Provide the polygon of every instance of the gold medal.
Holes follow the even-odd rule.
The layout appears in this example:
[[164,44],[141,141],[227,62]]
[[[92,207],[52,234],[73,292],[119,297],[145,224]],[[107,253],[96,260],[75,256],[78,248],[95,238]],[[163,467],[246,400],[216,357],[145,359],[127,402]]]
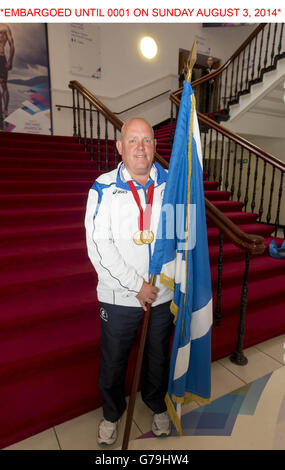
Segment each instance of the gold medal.
[[154,239],[154,235],[152,231],[145,227],[150,227],[150,223],[154,191],[154,182],[149,187],[147,193],[147,205],[145,211],[143,211],[139,195],[132,181],[129,181],[128,183],[133,195],[139,209],[140,213],[138,224],[140,230],[136,231],[133,236],[133,240],[137,245],[148,244],[152,243]]
[[141,233],[140,237],[143,244],[151,244],[154,239],[154,235],[152,231],[150,230],[143,230]]
[[138,245],[142,245],[143,243],[143,241],[141,239],[142,232],[143,231],[139,230],[135,232],[133,236],[133,241]]

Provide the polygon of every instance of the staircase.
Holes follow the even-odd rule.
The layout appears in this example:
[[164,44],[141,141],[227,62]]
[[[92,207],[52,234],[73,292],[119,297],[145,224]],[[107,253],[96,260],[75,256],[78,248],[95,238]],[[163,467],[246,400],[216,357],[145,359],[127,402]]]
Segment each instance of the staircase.
[[[282,110],[282,103],[283,99],[282,86],[285,74],[284,60],[285,56],[284,23],[261,23],[256,28],[227,61],[210,75],[215,80],[214,85],[209,97],[211,104],[210,108],[206,114],[218,122],[230,120],[232,129],[236,129],[236,119],[249,110],[260,112],[258,105],[260,101],[262,115],[268,113],[266,117],[268,127],[268,119],[277,112],[278,117],[284,117]],[[209,80],[208,75],[193,82],[192,85],[195,90]],[[274,104],[276,95],[272,95],[274,88],[277,88],[277,100],[278,105]],[[261,104],[268,94],[270,104]],[[251,125],[249,119],[245,128],[249,134]]]
[[[101,402],[97,382],[99,358],[99,306],[96,294],[96,274],[87,256],[84,223],[85,207],[88,191],[96,177],[104,170],[98,170],[96,159],[92,161],[76,138],[0,133],[0,193],[1,209],[0,256],[1,260],[0,279],[0,396],[2,404],[0,418],[0,449],[17,441],[100,406]],[[284,261],[274,259],[265,254],[251,260],[245,343],[246,347],[285,332]],[[232,352],[236,344],[244,263],[241,259],[241,250],[225,239],[224,250],[222,313],[220,328],[213,328],[212,360],[216,360]],[[264,236],[267,247],[271,239],[272,226],[256,224],[257,215],[241,212],[242,203],[229,201],[229,191],[218,191],[216,181],[205,181],[205,196],[217,207],[246,231]],[[214,299],[216,303],[217,272],[219,231],[208,221],[208,232]],[[154,131],[158,142],[157,151],[168,161],[170,157],[169,128],[168,124]],[[136,355],[137,342],[131,355],[127,380],[127,392],[130,391]],[[114,167],[114,141],[108,141],[109,168]],[[106,146],[102,140],[101,155],[104,161]]]
[[[242,201],[230,200],[232,191],[218,190],[219,182],[215,181],[208,181],[208,174],[204,172],[204,189],[205,197],[239,227],[243,232],[264,237],[265,252],[261,255],[253,256],[250,263],[244,346],[248,347],[285,332],[285,302],[284,293],[285,271],[285,261],[271,258],[268,251],[269,244],[274,239],[279,247],[282,240],[272,236],[273,229],[272,225],[261,224],[257,222],[259,214],[242,211],[244,205]],[[226,237],[223,246],[223,263],[221,308],[222,314],[219,327],[213,328],[212,339],[212,359],[215,360],[231,353],[235,349],[236,333],[238,328],[240,311],[241,288],[244,274],[244,255],[240,249]],[[218,280],[219,242],[219,230],[208,218],[207,222],[209,250],[213,295],[213,312],[216,308]],[[169,145],[169,139],[171,123],[156,130],[155,135],[158,140],[160,149],[164,145]],[[160,154],[167,159],[167,151],[163,155],[161,150]]]
[[[0,236],[0,396],[1,401],[0,426],[0,448],[75,416],[84,413],[101,405],[97,382],[99,351],[99,326],[98,303],[96,295],[96,274],[88,259],[85,243],[84,217],[87,192],[95,178],[99,175],[94,162],[90,162],[81,145],[73,138],[0,133],[0,202],[1,231]],[[133,357],[128,374],[127,387],[131,385]]]

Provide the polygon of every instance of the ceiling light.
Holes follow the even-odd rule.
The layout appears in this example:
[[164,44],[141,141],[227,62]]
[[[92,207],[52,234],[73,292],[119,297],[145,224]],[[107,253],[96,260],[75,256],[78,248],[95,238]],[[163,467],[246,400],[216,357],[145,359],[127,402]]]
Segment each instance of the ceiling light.
[[150,37],[144,37],[140,42],[140,49],[144,57],[148,59],[152,59],[156,56],[158,48],[156,43],[154,39]]

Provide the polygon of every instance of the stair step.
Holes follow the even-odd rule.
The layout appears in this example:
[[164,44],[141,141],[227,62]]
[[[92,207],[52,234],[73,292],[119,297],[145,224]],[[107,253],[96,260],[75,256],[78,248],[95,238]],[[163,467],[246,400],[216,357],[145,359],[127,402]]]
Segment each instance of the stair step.
[[164,142],[159,139],[158,138],[157,145],[157,149],[160,148],[158,149],[163,149],[170,150],[171,152],[171,147],[169,141],[168,142]]
[[32,267],[32,268],[26,265],[22,268],[20,267],[11,271],[1,272],[0,277],[0,294],[3,300],[8,299],[9,296],[16,295],[23,291],[34,291],[38,289],[42,289],[50,285],[55,285],[58,283],[64,283],[68,277],[87,275],[94,276],[94,269],[89,259],[80,257],[80,259],[72,259],[69,263],[66,259],[65,264],[61,264],[57,261],[51,259],[40,266],[40,259]]
[[[80,146],[79,150],[75,149],[74,151],[63,149],[56,148],[56,150],[45,148],[35,148],[34,145],[32,149],[21,149],[21,151],[17,148],[8,147],[6,148],[1,147],[1,156],[5,159],[9,158],[26,159],[38,159],[40,154],[43,159],[73,160],[91,161],[90,151],[88,150],[85,152]],[[94,161],[101,161],[105,166],[105,149],[102,148],[100,152],[100,160],[98,155],[97,149],[94,149]],[[114,149],[110,148],[107,155],[107,160],[112,164],[115,160],[115,156]],[[163,151],[162,155],[171,156],[167,151]],[[117,161],[121,160],[119,155],[117,155]],[[1,163],[1,157],[0,159],[0,165]]]
[[[285,331],[285,317],[283,312],[285,311],[285,299],[279,299],[279,304],[273,305],[270,306],[270,315],[268,314],[269,310],[267,304],[264,308],[261,304],[258,309],[246,315],[246,324],[243,348],[245,349],[274,337],[280,335],[280,331]],[[238,315],[234,316],[222,316],[220,325],[217,329],[214,324],[212,330],[212,361],[215,361],[233,353],[236,348],[237,342],[237,335],[239,319]]]
[[[270,311],[271,306],[275,305],[284,300],[284,291],[283,287],[284,283],[284,269],[281,275],[279,271],[280,267],[275,276],[275,271],[271,270],[271,276],[264,279],[257,279],[257,280],[249,278],[248,289],[247,309],[246,311],[248,317],[253,312],[257,310],[261,307],[267,306]],[[241,298],[241,291],[242,285],[238,283],[236,285],[226,286],[223,290],[221,303],[222,315],[235,315],[239,316],[240,310],[240,302],[236,300]],[[214,309],[216,300],[214,299]]]
[[31,290],[22,290],[15,296],[6,298],[6,299],[1,298],[0,305],[1,312],[0,319],[0,329],[3,335],[4,331],[25,328],[49,321],[53,321],[93,311],[94,316],[98,307],[97,292],[96,294],[97,277],[94,270],[94,275],[90,277],[90,273],[70,276],[60,282],[54,284],[50,284]]
[[[83,144],[75,145],[71,144],[52,142],[54,143],[45,142],[41,145],[31,142],[29,147],[19,141],[14,141],[1,146],[1,151],[0,164],[2,164],[2,160],[9,157],[12,158],[18,158],[23,159],[23,156],[29,158],[28,152],[30,152],[32,158],[36,159],[40,156],[53,158],[55,154],[60,160],[60,153],[66,159],[68,151],[72,159],[77,153],[83,161],[85,159],[91,161],[91,148],[87,146],[85,151]],[[93,147],[93,152],[94,156],[100,155],[105,157],[106,153],[106,144],[99,146],[96,143]],[[112,144],[108,144],[107,149],[107,154],[110,158],[114,159],[116,152],[116,158],[119,159],[120,155]],[[165,147],[161,147],[161,151],[168,154],[170,150]],[[97,157],[93,159],[97,161]]]
[[52,180],[41,180],[43,181],[32,180],[18,181],[20,180],[1,181],[0,188],[0,194],[26,193],[30,194],[49,193],[55,193],[88,192],[96,178],[92,181],[87,179],[83,181],[81,180],[70,180],[66,181]]
[[2,250],[11,247],[11,250],[19,245],[23,246],[35,246],[44,244],[54,246],[58,244],[71,242],[74,241],[76,242],[85,240],[85,230],[81,223],[61,224],[62,225],[48,224],[45,222],[34,225],[27,224],[27,220],[15,230],[15,226],[5,227],[1,227],[0,236],[0,246]]
[[229,191],[219,191],[209,190],[205,190],[204,193],[205,197],[213,203],[216,201],[227,200],[228,200],[231,194]]
[[[84,138],[81,139],[80,143],[77,138],[67,137],[58,138],[61,136],[47,136],[47,138],[43,138],[37,139],[34,138],[35,134],[27,134],[27,138],[23,138],[23,134],[21,134],[21,137],[15,138],[15,133],[4,136],[0,138],[1,148],[15,148],[32,147],[41,150],[43,146],[50,149],[64,148],[69,149],[74,151],[79,150],[84,151]],[[98,149],[106,149],[106,144],[105,139],[100,139],[100,143],[97,139],[93,139],[93,148]],[[115,150],[115,144],[114,140],[108,140],[107,147],[111,149]],[[90,138],[87,138],[87,149],[89,150],[91,146]]]
[[64,142],[78,144],[78,137],[67,136],[63,136],[42,134],[34,134],[15,132],[12,133],[8,132],[0,132],[0,141],[3,146],[3,142],[8,141],[20,140],[24,142],[53,142],[51,141],[60,142]]
[[16,373],[21,376],[27,367],[38,364],[46,358],[51,363],[55,362],[56,357],[67,352],[71,354],[73,349],[86,348],[86,344],[93,344],[94,348],[98,349],[98,343],[99,315],[95,315],[93,311],[65,319],[65,318],[46,324],[44,329],[42,325],[37,325],[31,328],[25,330],[24,336],[21,330],[17,331],[5,332],[5,335],[1,335],[0,348],[0,383],[6,381],[12,375],[14,381]]
[[45,159],[50,157],[52,158],[65,159],[69,160],[70,159],[75,159],[90,160],[90,155],[82,149],[73,151],[67,150],[56,150],[58,151],[42,149],[25,148],[20,151],[16,148],[10,148],[12,147],[3,148],[1,145],[1,153],[2,157],[7,158],[9,157],[14,158],[20,158],[24,159],[29,158],[34,158],[39,159],[39,154]]
[[82,207],[86,205],[88,193],[86,191],[81,193],[68,193],[26,194],[0,194],[0,207],[7,209],[27,209],[49,208],[53,207],[55,208],[74,207],[78,206]]
[[[79,138],[74,136],[51,135],[47,134],[35,134],[19,132],[0,132],[0,138],[1,146],[6,144],[10,142],[12,143],[20,140],[24,145],[28,145],[32,144],[36,145],[40,145],[41,142],[48,143],[52,142],[72,144],[76,145],[78,144],[83,145],[84,141],[84,137],[81,137],[81,141],[79,143]],[[114,146],[114,139],[108,139],[108,145]],[[105,145],[105,139],[101,138],[103,139],[99,139],[102,146]],[[94,138],[93,140],[97,146],[98,139]],[[90,138],[87,138],[87,144],[90,145]]]
[[41,152],[41,150],[47,150],[54,151],[62,150],[66,151],[68,150],[72,152],[76,151],[79,152],[84,151],[83,144],[79,144],[78,142],[58,141],[51,141],[48,139],[45,141],[41,141],[37,142],[33,140],[9,139],[4,140],[6,141],[0,140],[1,144],[1,152],[0,163],[2,158],[6,151],[12,149],[21,153],[24,147],[30,147],[34,150]]
[[[285,274],[285,261],[272,258],[269,254],[264,255],[257,255],[252,257],[250,261],[249,281],[263,278],[264,279],[270,279],[274,276]],[[245,267],[245,252],[242,257],[241,253],[239,260],[235,260],[230,263],[223,263],[222,280],[222,285],[223,289],[234,284],[241,286],[242,285]],[[211,272],[212,286],[216,289],[217,286],[218,274],[217,266],[211,268]]]
[[[5,406],[1,412],[0,447],[4,448],[13,443],[21,440],[34,434],[81,415],[102,405],[101,398],[98,387],[99,351],[99,342],[92,338],[92,333],[99,331],[98,317],[94,313],[82,315],[80,323],[74,319],[67,328],[62,326],[58,332],[57,323],[45,330],[45,335],[37,327],[33,328],[34,335],[30,335],[30,343],[20,342],[20,350],[25,351],[23,360],[18,360],[19,355],[14,358],[14,362],[6,362],[1,368],[1,397]],[[131,352],[126,380],[126,393],[130,394],[134,371],[134,366],[137,354],[137,340]],[[9,342],[9,337],[1,353],[18,347],[17,341]],[[29,348],[30,344],[39,345],[38,353],[34,354]],[[49,349],[50,338],[55,338],[57,348]],[[68,346],[60,341],[67,336],[70,340]],[[72,344],[71,338],[76,342]],[[85,330],[81,329],[85,325]]]
[[35,169],[25,169],[1,168],[1,177],[7,184],[9,180],[25,181],[29,179],[40,180],[53,180],[60,179],[61,181],[70,180],[85,180],[93,182],[100,174],[99,170],[93,169],[64,169],[60,168],[52,169],[43,169],[39,168]]
[[10,277],[12,283],[14,279],[12,275],[14,273],[16,279],[21,276],[21,270],[37,270],[42,271],[43,268],[57,269],[57,265],[70,264],[70,260],[72,260],[76,263],[81,262],[86,262],[88,259],[86,246],[84,246],[82,242],[73,242],[63,247],[44,246],[36,247],[33,251],[31,246],[27,247],[21,245],[18,249],[12,250],[0,250],[0,259],[1,265],[0,280],[2,276]]
[[[225,211],[224,214],[226,216],[231,220],[237,225],[243,224],[250,224],[256,221],[258,217],[258,214],[242,212],[237,211],[231,212]],[[207,226],[208,228],[213,227],[215,227],[215,224],[208,217],[207,220]]]
[[0,167],[2,173],[2,168],[5,169],[11,168],[19,170],[30,168],[37,169],[37,168],[52,169],[66,169],[91,170],[98,171],[98,164],[96,161],[86,160],[79,159],[79,160],[74,159],[72,160],[66,160],[50,158],[38,158],[30,159],[28,158],[24,160],[21,158],[6,158],[2,157],[0,160]]
[[[42,223],[44,220],[46,223],[57,224],[71,223],[73,222],[77,223],[84,222],[84,218],[86,209],[86,206],[78,203],[72,207],[51,207],[41,209],[37,208],[33,209],[24,207],[23,209],[18,208],[10,209],[4,209],[0,210],[0,219],[2,227],[13,227],[21,225],[27,220],[29,220],[30,224]],[[257,214],[253,214],[241,212],[231,212],[226,214],[231,220],[241,225],[250,225],[258,216]],[[209,219],[207,223],[209,229],[211,238],[212,232],[211,231],[213,224]],[[259,230],[264,230],[257,226],[259,234]],[[274,229],[270,226],[271,233]],[[253,230],[256,230],[255,225]]]
[[[242,250],[229,241],[223,245],[223,262],[226,263],[231,262],[238,258],[240,258],[242,254]],[[219,244],[214,245],[209,245],[209,252],[210,260],[212,265],[217,265],[218,261],[219,251]],[[281,245],[282,240],[277,238],[271,237],[264,237],[265,252],[264,253],[268,254],[268,247],[272,240],[276,240],[277,246]]]
[[17,227],[22,225],[28,220],[30,224],[36,224],[45,222],[48,224],[58,224],[60,225],[68,223],[80,223],[84,224],[85,206],[76,206],[78,207],[56,208],[32,209],[28,210],[22,209],[18,209],[0,210],[0,215],[1,227]]
[[[58,355],[54,362],[40,363],[36,372],[32,373],[32,366],[23,370],[22,379],[11,379],[5,385],[1,386],[1,397],[5,406],[1,411],[0,447],[4,448],[40,432],[87,413],[102,405],[101,398],[97,385],[98,379],[98,364],[96,360],[98,353],[92,345],[85,348],[84,353],[80,350],[73,350],[73,354],[64,353],[60,361]],[[130,390],[130,385],[127,385],[127,390]],[[128,382],[130,383],[130,376]]]
[[[265,237],[265,236],[269,236],[274,230],[275,229],[271,226],[262,224],[242,224],[238,227],[244,232],[250,234],[259,235]],[[211,246],[213,244],[219,241],[219,231],[217,228],[211,227],[207,230],[208,237],[208,241]],[[225,238],[227,241],[227,236]]]
[[206,190],[209,191],[216,190],[218,188],[219,184],[218,182],[212,181],[204,181],[204,188],[206,192]]
[[[39,282],[55,278],[58,279],[67,276],[80,273],[89,273],[93,274],[94,269],[87,255],[87,250],[84,255],[81,248],[77,250],[63,250],[56,255],[56,252],[51,252],[49,257],[45,259],[45,263],[41,262],[41,257],[35,257],[34,261],[30,264],[25,262],[23,265],[10,264],[2,269],[0,273],[0,291],[3,292],[8,288],[12,290],[14,285],[34,283],[35,286],[39,280]],[[72,257],[69,256],[72,252]]]
[[242,207],[243,209],[244,203],[242,202],[230,201],[226,201],[222,200],[220,201],[212,201],[213,205],[219,209],[220,211],[225,212],[241,211]]
[[36,247],[33,241],[26,245],[27,244],[18,243],[13,246],[10,243],[8,247],[2,247],[0,242],[0,261],[1,269],[7,269],[7,268],[17,264],[23,266],[24,260],[28,259],[30,264],[34,257],[36,260],[39,256],[43,261],[45,257],[60,255],[61,252],[76,250],[81,250],[84,257],[87,251],[86,242],[82,237],[82,240],[65,240],[63,241],[59,238],[56,244],[48,244],[39,237]]

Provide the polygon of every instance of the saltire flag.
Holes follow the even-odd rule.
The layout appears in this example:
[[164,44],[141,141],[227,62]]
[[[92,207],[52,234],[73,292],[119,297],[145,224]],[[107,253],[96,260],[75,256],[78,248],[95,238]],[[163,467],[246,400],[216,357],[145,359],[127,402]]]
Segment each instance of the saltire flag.
[[211,392],[211,338],[212,316],[212,296],[203,182],[202,154],[199,129],[195,106],[195,97],[190,83],[185,80],[173,145],[168,174],[163,200],[158,231],[150,267],[150,275],[160,275],[160,281],[174,291],[171,307],[175,325],[170,364],[170,371],[166,403],[170,417],[180,436],[182,432],[180,419],[181,415],[181,405],[193,400],[209,403]]

